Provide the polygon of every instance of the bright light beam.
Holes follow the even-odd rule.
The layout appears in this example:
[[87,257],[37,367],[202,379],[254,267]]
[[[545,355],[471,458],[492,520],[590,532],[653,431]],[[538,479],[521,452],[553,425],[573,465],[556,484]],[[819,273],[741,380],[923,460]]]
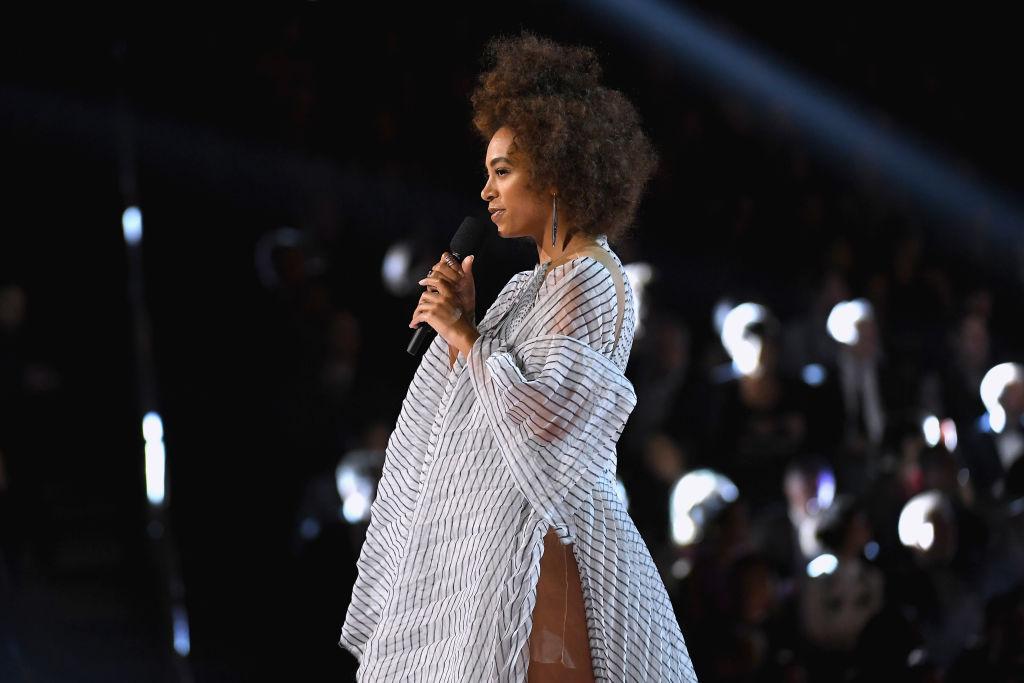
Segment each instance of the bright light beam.
[[692,12],[658,0],[591,0],[576,3],[581,9],[602,14],[610,24],[648,44],[656,44],[679,61],[690,75],[704,78],[716,86],[723,85],[751,99],[761,109],[764,119],[776,119],[780,111],[845,169],[851,167],[850,160],[860,158],[874,163],[888,182],[907,189],[929,207],[962,222],[973,222],[983,216],[998,228],[997,235],[1010,243],[1024,231],[1024,213],[1014,201],[955,171],[951,164],[922,146],[871,123],[863,108],[843,99],[830,88],[790,69],[768,56],[725,37]]

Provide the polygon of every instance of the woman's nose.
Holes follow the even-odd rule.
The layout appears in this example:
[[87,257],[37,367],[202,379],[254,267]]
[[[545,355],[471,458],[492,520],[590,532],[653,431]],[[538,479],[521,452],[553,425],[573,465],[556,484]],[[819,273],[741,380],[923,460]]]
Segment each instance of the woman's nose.
[[491,200],[496,195],[491,188],[491,182],[489,178],[483,188],[480,195],[482,199],[486,202],[492,201]]

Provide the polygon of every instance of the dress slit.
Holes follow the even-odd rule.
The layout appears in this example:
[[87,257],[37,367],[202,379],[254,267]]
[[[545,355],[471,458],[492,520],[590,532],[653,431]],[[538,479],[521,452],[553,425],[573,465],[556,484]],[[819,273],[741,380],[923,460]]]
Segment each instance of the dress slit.
[[532,617],[532,627],[529,639],[530,660],[527,675],[528,683],[592,683],[594,679],[585,610],[579,571],[571,545],[562,545],[552,527],[545,536],[537,589],[537,598]]

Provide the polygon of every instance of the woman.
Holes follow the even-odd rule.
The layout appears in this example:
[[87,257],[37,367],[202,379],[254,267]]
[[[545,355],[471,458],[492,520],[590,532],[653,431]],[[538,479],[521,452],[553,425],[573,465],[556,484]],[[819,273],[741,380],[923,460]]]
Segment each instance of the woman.
[[458,265],[446,253],[421,284],[426,286],[409,326],[425,322],[438,332],[415,374],[387,449],[387,460],[358,564],[359,572],[340,642],[360,660],[360,680],[489,681],[560,680],[693,681],[696,677],[665,589],[645,545],[615,492],[615,444],[636,399],[624,372],[636,323],[631,290],[607,238],[628,226],[655,159],[632,106],[620,93],[600,87],[598,65],[592,50],[566,47],[527,34],[490,43],[493,64],[473,95],[474,124],[488,144],[484,162],[487,180],[481,193],[501,237],[533,239],[539,264],[512,277],[477,326],[471,258]]

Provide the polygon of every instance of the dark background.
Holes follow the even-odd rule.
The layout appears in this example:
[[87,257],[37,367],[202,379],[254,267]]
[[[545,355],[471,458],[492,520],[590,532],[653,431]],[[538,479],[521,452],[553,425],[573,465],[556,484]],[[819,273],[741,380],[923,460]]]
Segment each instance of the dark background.
[[[404,352],[413,298],[394,298],[380,284],[383,252],[399,238],[414,237],[424,254],[438,254],[464,214],[481,214],[483,143],[471,128],[468,100],[488,37],[525,29],[597,49],[609,84],[632,98],[661,157],[630,240],[614,246],[625,260],[647,260],[663,273],[655,295],[689,322],[696,357],[716,344],[710,310],[720,296],[756,297],[784,319],[801,311],[825,257],[841,243],[859,255],[850,289],[864,292],[902,234],[918,235],[929,260],[943,269],[954,297],[984,283],[994,294],[992,328],[1006,350],[1020,349],[1021,267],[1003,226],[951,219],[851,161],[823,155],[766,113],[678,66],[661,46],[602,22],[584,3],[475,4],[443,12],[397,5],[337,7],[308,3],[275,11],[161,9],[144,16],[133,12],[11,17],[0,26],[0,139],[4,172],[0,226],[0,284],[19,284],[27,295],[27,318],[8,374],[9,398],[3,427],[11,490],[20,489],[21,504],[2,509],[9,556],[19,558],[14,585],[18,662],[6,671],[32,671],[34,680],[158,680],[168,672],[160,582],[147,546],[138,392],[120,213],[132,201],[143,209],[145,281],[171,481],[171,513],[182,560],[196,680],[343,680],[354,663],[336,644],[354,573],[355,554],[343,529],[317,547],[294,550],[295,513],[307,481],[340,458],[337,420],[302,384],[323,341],[294,313],[319,306],[351,312],[360,328],[358,399],[343,420],[350,444],[373,423],[392,424],[415,364]],[[862,108],[869,120],[925,145],[967,176],[1019,198],[1020,44],[1009,6],[985,9],[748,6],[692,3],[715,30],[778,58],[788,68]],[[327,265],[302,304],[288,305],[260,286],[253,263],[256,240],[282,225],[304,230]],[[477,262],[479,316],[513,272],[533,266],[535,253],[492,236]],[[135,196],[125,196],[124,173],[134,178]]]

